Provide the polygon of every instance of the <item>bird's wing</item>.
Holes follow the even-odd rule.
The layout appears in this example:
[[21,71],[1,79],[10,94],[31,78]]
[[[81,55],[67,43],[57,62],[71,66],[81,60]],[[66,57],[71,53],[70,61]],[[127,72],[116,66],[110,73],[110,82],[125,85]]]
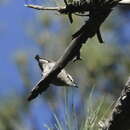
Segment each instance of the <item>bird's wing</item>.
[[43,77],[35,86],[30,93],[30,95],[28,97],[28,101],[30,101],[34,99],[35,98],[44,91],[46,91],[46,89],[50,86],[43,84]]
[[73,87],[77,86],[74,81],[74,80],[70,74],[64,69],[58,74],[57,78],[61,81],[62,81],[63,85],[71,86],[75,86]]
[[46,75],[51,71],[55,64],[56,63],[49,63],[47,64],[43,64],[42,66],[43,70],[43,74]]
[[71,82],[74,82],[74,80],[70,74],[64,69],[61,71],[61,73],[64,77],[65,75],[67,79],[68,78]]

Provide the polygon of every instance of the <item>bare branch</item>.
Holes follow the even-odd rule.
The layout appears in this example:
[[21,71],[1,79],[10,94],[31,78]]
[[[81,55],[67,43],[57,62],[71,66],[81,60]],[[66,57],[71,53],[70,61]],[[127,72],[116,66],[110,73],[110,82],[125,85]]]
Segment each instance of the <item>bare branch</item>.
[[86,22],[84,26],[82,27],[80,28],[82,28],[82,32],[78,34],[79,35],[75,38],[74,38],[65,51],[63,56],[60,57],[58,61],[57,61],[55,66],[53,68],[47,76],[46,74],[46,76],[42,82],[42,87],[38,87],[32,90],[32,91],[29,96],[29,101],[33,99],[39,95],[43,91],[44,87],[44,86],[48,86],[51,82],[53,78],[54,79],[66,65],[76,57],[76,59],[81,59],[79,58],[80,56],[80,49],[82,46],[82,44],[86,42],[88,38],[90,38],[94,36],[96,34],[99,27],[104,21],[107,16],[108,16],[111,11],[111,10],[105,14],[103,18],[103,16],[99,17],[96,17],[98,18],[94,20],[96,21],[91,22],[91,20]]
[[[34,88],[31,92],[28,99],[31,100],[35,98],[40,94],[41,94],[44,89],[44,87],[49,85],[53,79],[55,79],[62,69],[71,61],[75,58],[78,60],[79,58],[80,60],[80,50],[82,46],[82,44],[86,42],[88,38],[93,38],[98,31],[98,37],[101,43],[102,41],[102,39],[99,31],[100,27],[105,20],[111,12],[113,7],[115,7],[118,3],[121,0],[115,0],[117,1],[111,0],[107,1],[103,0],[103,3],[100,3],[100,1],[101,0],[97,1],[97,5],[94,4],[94,6],[91,10],[90,8],[90,14],[92,14],[82,27],[73,35],[74,37],[72,38],[74,38],[65,51],[63,55],[59,59],[48,75],[45,76],[42,82],[42,85],[39,87]],[[77,7],[76,10],[77,12],[80,6]],[[73,11],[68,13],[76,12],[75,11],[75,10],[71,10]],[[86,6],[85,4],[85,8],[87,6],[88,8],[88,2]],[[70,10],[71,9],[67,10],[70,11]],[[98,5],[101,4],[100,6]]]
[[[44,6],[40,6],[40,5],[26,4],[26,5],[24,5],[25,7],[29,7],[29,8],[37,9],[37,10],[57,11],[60,12],[60,10],[63,10],[66,9],[66,7],[44,7]],[[120,2],[118,3],[118,5],[130,5],[130,0],[122,0],[122,1],[119,0]],[[75,14],[80,16],[84,16],[84,15]],[[89,11],[85,9],[85,11]],[[68,4],[66,4],[68,6]],[[86,16],[86,15],[85,15]],[[88,15],[87,16],[88,16]]]
[[28,4],[23,6],[27,7],[39,10],[45,10],[50,11],[48,10],[53,11],[58,11],[62,9],[65,9],[65,7],[46,7],[38,5],[36,5]]

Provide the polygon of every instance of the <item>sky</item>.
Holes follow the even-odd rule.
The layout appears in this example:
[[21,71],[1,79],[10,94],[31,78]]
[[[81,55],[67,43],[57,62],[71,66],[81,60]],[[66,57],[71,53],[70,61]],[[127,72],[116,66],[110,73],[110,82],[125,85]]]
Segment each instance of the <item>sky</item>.
[[1,83],[0,90],[4,91],[2,93],[6,92],[7,89],[4,88],[13,89],[9,87],[16,87],[16,89],[20,86],[22,85],[22,80],[21,82],[20,76],[15,64],[15,57],[16,53],[20,51],[25,50],[25,53],[28,49],[28,53],[33,54],[31,53],[34,49],[35,51],[37,48],[35,45],[34,41],[32,41],[31,36],[28,35],[27,30],[28,22],[35,19],[34,18],[35,13],[31,10],[25,7],[24,6],[25,2],[22,0],[14,0],[12,1],[8,0],[0,6],[0,30],[0,45],[1,43],[0,52],[0,81]]

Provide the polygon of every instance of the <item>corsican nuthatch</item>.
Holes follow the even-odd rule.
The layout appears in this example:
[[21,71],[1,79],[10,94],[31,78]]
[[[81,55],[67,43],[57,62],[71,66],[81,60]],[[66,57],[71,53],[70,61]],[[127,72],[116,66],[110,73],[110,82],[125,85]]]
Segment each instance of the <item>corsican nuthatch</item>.
[[[46,86],[42,84],[43,78],[44,77],[51,71],[54,66],[56,62],[41,58],[39,55],[36,55],[35,58],[37,61],[42,72],[42,79],[38,82],[34,88],[33,87],[31,94],[28,99],[29,101],[36,97],[38,94],[37,89],[40,85],[42,88],[42,92],[46,90],[50,85],[48,86]],[[74,82],[74,80],[71,75],[67,72],[66,71],[65,69],[62,69],[60,73],[58,74],[56,78],[53,79],[50,83],[50,84],[58,86],[66,86],[73,87],[77,87],[77,86]],[[34,93],[34,96],[31,96],[33,95],[32,93]]]

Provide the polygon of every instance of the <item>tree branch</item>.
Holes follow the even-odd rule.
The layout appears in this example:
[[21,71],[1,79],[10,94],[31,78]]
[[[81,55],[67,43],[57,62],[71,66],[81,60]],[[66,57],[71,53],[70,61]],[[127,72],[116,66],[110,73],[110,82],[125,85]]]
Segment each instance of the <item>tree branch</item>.
[[[80,49],[82,46],[82,44],[86,42],[88,38],[91,38],[95,36],[99,30],[100,27],[105,20],[111,12],[113,7],[115,7],[118,3],[121,0],[110,0],[108,1],[102,0],[102,4],[100,0],[96,0],[97,4],[93,3],[93,7],[90,10],[90,16],[88,20],[89,21],[86,21],[84,25],[75,33],[75,37],[74,38],[65,51],[65,53],[59,59],[56,63],[55,65],[48,75],[45,76],[42,82],[42,85],[40,86],[38,86],[32,90],[28,98],[29,101],[33,99],[39,95],[40,94],[41,94],[44,89],[44,87],[49,85],[51,83],[52,79],[54,79],[67,64],[76,57],[76,59],[80,59]],[[88,8],[88,3],[87,6]]]
[[65,9],[67,7],[46,7],[38,5],[36,5],[28,4],[23,6],[27,7],[39,10],[45,10],[50,11],[48,10],[53,11],[58,11],[62,9]]
[[[65,7],[46,7],[38,5],[28,4],[23,5],[26,7],[27,7],[39,10],[45,10],[50,11],[48,10],[53,11],[58,11],[63,10],[67,7],[63,6]],[[130,5],[130,0],[123,0],[119,2],[118,5]],[[79,15],[78,13],[77,15]],[[81,16],[82,16],[82,15],[81,14]]]
[[58,75],[59,72],[60,74],[60,72],[70,61],[74,59],[74,58],[77,54],[77,52],[79,52],[82,45],[82,43],[83,43],[88,39],[83,36],[85,35],[82,35],[73,40],[72,41],[67,48],[63,56],[61,56],[57,62],[56,63],[56,64],[51,71],[44,79],[42,82],[43,85],[40,88],[38,85],[38,87],[33,89],[28,98],[29,101],[33,99],[39,95],[37,94],[39,94],[43,91],[44,87],[43,86],[47,86],[51,83],[52,79]]
[[114,108],[112,112],[108,118],[109,119],[106,119],[105,123],[102,123],[102,130],[130,130],[130,78],[129,76],[128,80],[125,85],[124,89],[123,89],[119,98],[116,103]]

